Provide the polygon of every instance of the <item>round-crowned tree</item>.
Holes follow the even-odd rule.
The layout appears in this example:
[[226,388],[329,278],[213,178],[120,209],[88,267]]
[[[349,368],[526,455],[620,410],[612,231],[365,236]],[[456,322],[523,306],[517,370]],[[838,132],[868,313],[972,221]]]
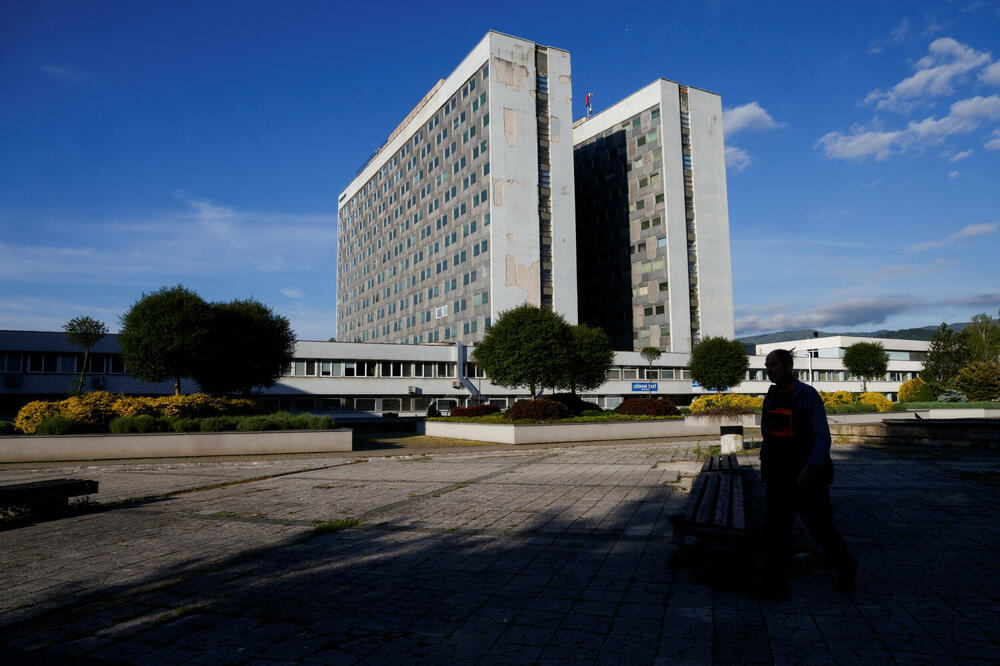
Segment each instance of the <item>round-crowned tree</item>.
[[192,376],[205,392],[219,395],[234,394],[250,394],[255,388],[272,386],[286,370],[294,357],[295,337],[288,320],[254,299],[211,304],[211,320],[206,347],[207,352],[194,370]]
[[844,367],[851,373],[862,378],[862,392],[867,392],[867,380],[879,377],[883,377],[887,371],[888,355],[880,343],[857,342],[847,347],[844,353],[843,360]]
[[146,382],[157,383],[170,379],[174,381],[174,394],[180,394],[180,379],[193,377],[198,368],[198,364],[205,358],[211,321],[211,307],[197,294],[179,284],[143,295],[122,318],[119,340],[127,370],[132,375]]
[[720,392],[738,384],[744,379],[749,366],[749,361],[742,343],[722,337],[708,337],[695,344],[692,349],[689,367],[691,378],[706,388]]
[[581,324],[570,328],[571,347],[567,350],[569,357],[562,376],[555,387],[568,390],[572,393],[579,391],[592,391],[607,381],[607,374],[613,362],[614,354],[610,340],[603,329]]
[[541,387],[557,387],[564,382],[567,367],[571,359],[572,334],[570,327],[562,316],[552,311],[527,304],[502,312],[473,352],[473,356],[493,383],[510,388],[528,386],[533,399]]

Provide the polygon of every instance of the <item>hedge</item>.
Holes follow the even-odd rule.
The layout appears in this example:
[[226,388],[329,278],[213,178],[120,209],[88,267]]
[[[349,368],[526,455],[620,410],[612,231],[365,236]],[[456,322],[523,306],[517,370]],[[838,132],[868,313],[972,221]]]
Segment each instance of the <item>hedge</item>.
[[492,404],[482,404],[467,407],[455,406],[450,409],[449,416],[454,417],[473,417],[484,416],[496,413],[500,411],[500,407]]
[[697,414],[713,408],[724,407],[738,407],[747,410],[759,413],[762,409],[763,397],[758,397],[741,394],[703,394],[691,402],[690,409],[690,414]]
[[154,397],[128,396],[99,391],[71,397],[57,402],[35,401],[26,404],[19,412],[15,421],[15,428],[26,434],[34,434],[41,423],[52,416],[59,415],[78,423],[88,432],[108,432],[111,421],[117,417],[133,417],[144,416],[167,419],[188,418],[199,418],[211,416],[259,414],[268,410],[264,404],[245,398],[223,398],[202,394],[175,395]]
[[668,399],[664,398],[657,399],[638,397],[631,397],[624,400],[614,411],[620,414],[633,415],[668,416],[678,414],[678,410],[675,404]]
[[562,403],[544,399],[518,400],[506,411],[505,418],[514,421],[522,420],[541,421],[550,421],[565,418],[569,415],[569,411]]

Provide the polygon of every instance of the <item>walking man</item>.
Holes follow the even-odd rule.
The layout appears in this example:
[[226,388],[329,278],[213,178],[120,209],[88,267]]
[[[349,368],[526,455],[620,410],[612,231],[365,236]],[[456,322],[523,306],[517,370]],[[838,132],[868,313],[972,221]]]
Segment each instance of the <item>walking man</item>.
[[843,538],[834,524],[829,490],[834,474],[830,453],[831,439],[825,411],[821,398],[814,388],[796,379],[793,370],[793,354],[780,348],[766,356],[765,365],[769,380],[773,383],[763,403],[761,423],[763,442],[761,453],[761,477],[766,489],[765,535],[766,545],[766,584],[769,595],[779,598],[788,597],[788,577],[792,560],[792,539],[795,514],[800,516],[815,540],[827,554],[838,574],[836,590],[848,594],[854,589],[857,562],[850,556]]

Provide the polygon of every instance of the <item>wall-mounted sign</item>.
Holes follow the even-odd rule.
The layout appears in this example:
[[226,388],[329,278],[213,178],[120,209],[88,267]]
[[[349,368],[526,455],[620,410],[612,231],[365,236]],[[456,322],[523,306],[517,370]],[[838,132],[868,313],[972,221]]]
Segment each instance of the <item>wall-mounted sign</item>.
[[658,382],[632,382],[632,391],[653,392],[658,390]]

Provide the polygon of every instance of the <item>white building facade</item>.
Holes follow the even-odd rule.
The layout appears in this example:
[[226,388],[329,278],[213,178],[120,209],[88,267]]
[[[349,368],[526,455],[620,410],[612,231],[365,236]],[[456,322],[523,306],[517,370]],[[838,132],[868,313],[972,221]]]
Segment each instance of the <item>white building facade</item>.
[[411,112],[338,198],[337,339],[364,342],[430,343],[479,341],[498,313],[525,303],[556,310],[572,323],[577,321],[576,264],[570,57],[568,52],[490,31],[448,78],[440,81]]
[[573,137],[576,161],[578,260],[580,266],[578,290],[591,296],[589,303],[581,302],[581,321],[603,328],[612,337],[615,349],[639,349],[648,346],[685,354],[701,337],[734,336],[731,264],[721,98],[716,94],[660,79],[594,116],[575,122]]

